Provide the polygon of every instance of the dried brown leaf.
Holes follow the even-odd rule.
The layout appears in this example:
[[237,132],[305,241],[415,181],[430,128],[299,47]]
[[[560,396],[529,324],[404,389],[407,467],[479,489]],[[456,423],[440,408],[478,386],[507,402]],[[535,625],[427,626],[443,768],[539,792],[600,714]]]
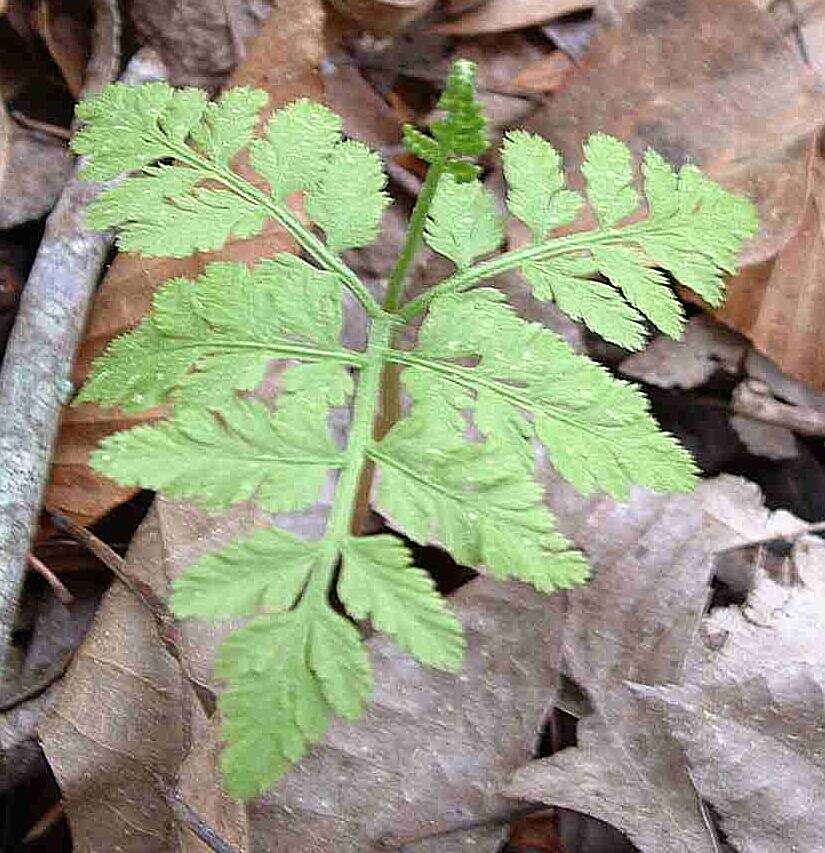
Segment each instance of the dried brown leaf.
[[333,6],[345,15],[374,32],[385,34],[394,34],[407,27],[430,12],[435,5],[436,0],[331,0]]
[[528,93],[546,93],[555,92],[561,89],[571,77],[575,67],[573,62],[566,54],[559,50],[554,52],[522,69],[514,80],[514,85],[518,90]]
[[[281,229],[270,222],[258,238],[228,244],[221,252],[200,254],[183,260],[151,259],[122,254],[116,258],[97,293],[74,367],[73,380],[78,388],[88,375],[93,359],[101,353],[110,340],[136,326],[149,309],[154,291],[164,281],[172,277],[197,275],[206,264],[216,260],[257,261],[260,257],[294,249],[293,243]],[[230,85],[247,85],[264,89],[269,93],[271,106],[275,108],[301,96],[323,100],[324,90],[318,67],[323,57],[322,43],[323,13],[320,0],[286,0],[277,5],[249,50],[248,57],[230,81]],[[46,504],[49,508],[71,516],[84,524],[98,518],[135,492],[115,486],[88,468],[88,457],[102,437],[139,421],[126,421],[119,413],[86,405],[78,408],[64,408],[52,476],[46,495]],[[143,420],[151,421],[158,417],[158,413],[148,413]]]
[[653,0],[625,16],[622,25],[601,34],[593,42],[582,70],[528,125],[559,147],[566,157],[572,182],[581,158],[581,142],[591,132],[604,131],[627,141],[638,154],[651,146],[676,165],[694,162],[728,189],[750,196],[758,205],[762,230],[746,251],[744,263],[754,263],[772,257],[798,229],[804,209],[807,183],[807,159],[812,133],[820,126],[825,109],[825,89],[817,76],[804,64],[793,36],[782,32],[769,15],[746,0],[717,3],[707,0]]
[[86,66],[89,49],[89,33],[86,23],[82,18],[84,9],[82,4],[66,4],[60,0],[40,0],[35,7],[31,18],[33,27],[43,40],[51,57],[60,70],[69,91],[74,98],[78,98],[82,92],[86,71]]
[[783,248],[770,268],[745,273],[731,281],[727,304],[715,313],[718,318],[747,336],[757,350],[766,356],[785,373],[819,391],[825,390],[825,256],[825,161],[818,155],[812,158],[810,178],[800,228]]
[[702,484],[693,496],[664,497],[638,491],[623,507],[602,496],[584,501],[568,486],[552,479],[549,484],[549,504],[559,517],[561,529],[586,551],[597,572],[590,585],[570,593],[563,648],[567,670],[591,701],[594,712],[579,725],[579,745],[523,767],[506,790],[509,795],[586,812],[624,831],[642,851],[717,851],[718,847],[693,785],[682,748],[668,730],[664,716],[628,687],[628,682],[651,686],[680,683],[685,658],[701,621],[715,567],[713,553],[799,524],[785,513],[769,514],[757,486],[737,478],[724,476]]
[[[158,51],[170,71],[170,81],[177,85],[192,85],[214,90],[225,82],[228,74],[244,58],[246,41],[256,33],[266,7],[260,0],[159,0],[133,0],[130,4],[130,17],[137,33],[143,42]],[[276,66],[281,64],[277,57],[284,55],[273,52],[269,60]]]
[[705,619],[687,667],[685,682],[681,685],[637,688],[638,694],[664,713],[670,732],[684,748],[698,792],[716,808],[729,843],[743,853],[782,850],[824,851],[822,816],[825,805],[825,728],[822,715],[825,690],[825,649],[821,641],[825,626],[825,542],[812,536],[797,541],[792,553],[795,576],[790,584],[779,583],[760,568],[757,573],[755,586],[743,608],[717,609]]
[[438,25],[435,29],[442,34],[466,36],[488,33],[497,33],[537,26],[567,14],[589,8],[593,3],[586,0],[489,0],[477,9],[472,9],[456,20]]
[[53,207],[71,173],[73,160],[64,142],[43,134],[26,129],[18,125],[13,125],[9,135],[6,154],[7,162],[0,206],[0,229],[6,229],[41,217]]
[[[39,726],[40,741],[60,788],[76,851],[202,851],[208,849],[177,823],[164,797],[164,788],[179,789],[184,797],[223,838],[240,849],[247,849],[244,810],[221,793],[217,769],[218,738],[216,721],[208,718],[176,661],[169,655],[160,639],[154,618],[134,594],[120,583],[115,583],[105,597],[93,628],[79,650],[49,717]],[[167,558],[159,511],[154,508],[136,535],[129,552],[127,572],[159,595],[166,595],[169,580]]]

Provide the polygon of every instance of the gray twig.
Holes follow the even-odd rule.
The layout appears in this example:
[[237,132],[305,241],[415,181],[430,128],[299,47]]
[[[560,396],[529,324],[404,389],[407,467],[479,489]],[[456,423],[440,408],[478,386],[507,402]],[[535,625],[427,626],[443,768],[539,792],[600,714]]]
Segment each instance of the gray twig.
[[163,795],[178,822],[186,826],[215,853],[238,853],[237,849],[228,843],[189,806],[177,790],[162,788]]

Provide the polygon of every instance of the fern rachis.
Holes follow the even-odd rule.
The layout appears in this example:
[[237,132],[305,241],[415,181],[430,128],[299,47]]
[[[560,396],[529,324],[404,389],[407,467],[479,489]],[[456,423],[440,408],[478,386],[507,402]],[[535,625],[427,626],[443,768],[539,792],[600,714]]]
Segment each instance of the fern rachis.
[[[94,467],[122,483],[154,489],[215,511],[252,499],[273,515],[311,507],[331,471],[337,479],[334,500],[322,539],[302,541],[274,524],[197,561],[174,584],[172,607],[181,618],[249,618],[224,644],[215,673],[227,682],[222,698],[225,786],[240,799],[262,792],[323,736],[332,714],[357,719],[371,692],[371,668],[354,621],[368,618],[422,663],[455,672],[461,665],[462,627],[399,538],[387,535],[359,537],[354,520],[367,471],[377,473],[372,502],[391,524],[416,542],[439,542],[455,559],[504,579],[523,580],[546,592],[583,583],[589,573],[585,559],[556,529],[534,476],[534,443],[540,442],[558,473],[586,493],[599,488],[622,500],[634,484],[661,490],[689,490],[696,476],[691,457],[654,423],[642,393],[571,350],[552,332],[518,317],[501,293],[483,283],[508,270],[521,269],[537,298],[548,300],[595,332],[631,350],[643,347],[649,324],[678,337],[684,318],[663,270],[713,304],[721,301],[724,275],[734,271],[741,243],[756,229],[753,205],[724,191],[688,165],[677,173],[651,151],[642,165],[648,216],[623,225],[640,207],[627,147],[598,133],[585,144],[586,201],[566,186],[560,156],[541,138],[519,131],[508,134],[502,149],[510,213],[529,226],[532,245],[496,255],[504,239],[503,224],[473,162],[487,147],[483,114],[474,96],[472,64],[458,62],[440,104],[445,116],[428,133],[407,127],[406,146],[431,165],[382,306],[339,255],[375,240],[388,197],[379,158],[358,142],[343,140],[340,120],[322,105],[300,100],[274,113],[260,136],[254,131],[266,96],[252,89],[233,89],[211,104],[203,93],[155,84],[134,88],[115,84],[77,108],[83,125],[73,143],[93,181],[135,173],[101,195],[87,213],[92,228],[118,228],[121,250],[180,257],[254,235],[272,218],[292,234],[304,256],[280,255],[253,265],[212,263],[196,281],[173,279],[158,290],[151,313],[135,331],[113,342],[76,399],[136,412],[168,404],[168,420],[114,435],[93,456]],[[455,273],[415,299],[403,302],[406,272],[422,241],[457,265]],[[365,350],[343,347],[341,287],[349,288],[370,319]],[[283,364],[274,406],[254,394],[273,360]],[[341,449],[329,431],[330,409],[343,406],[350,408],[348,440]],[[595,212],[599,227],[553,239],[551,233],[576,221],[585,202]],[[244,149],[269,191],[258,189],[232,169],[232,161]],[[399,330],[424,314],[414,349],[401,347]],[[291,214],[285,199],[302,192],[311,228]],[[328,603],[333,581],[346,616]],[[400,412],[399,376],[411,406]]]

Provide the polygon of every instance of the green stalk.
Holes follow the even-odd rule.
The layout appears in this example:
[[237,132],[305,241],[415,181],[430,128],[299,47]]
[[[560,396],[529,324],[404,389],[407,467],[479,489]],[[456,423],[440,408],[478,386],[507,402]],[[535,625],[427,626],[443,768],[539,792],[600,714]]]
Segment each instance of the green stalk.
[[404,245],[388,282],[383,308],[388,312],[395,312],[400,305],[409,268],[421,243],[426,224],[427,215],[432,204],[440,179],[446,169],[446,160],[442,159],[431,164],[413,210]]
[[304,596],[313,600],[326,596],[337,560],[341,544],[353,531],[358,495],[368,451],[373,439],[373,431],[384,363],[384,355],[389,345],[393,323],[387,319],[379,318],[372,321],[366,349],[364,366],[360,373],[353,403],[353,411],[348,443],[325,534],[325,543],[328,549],[323,569],[315,569]]

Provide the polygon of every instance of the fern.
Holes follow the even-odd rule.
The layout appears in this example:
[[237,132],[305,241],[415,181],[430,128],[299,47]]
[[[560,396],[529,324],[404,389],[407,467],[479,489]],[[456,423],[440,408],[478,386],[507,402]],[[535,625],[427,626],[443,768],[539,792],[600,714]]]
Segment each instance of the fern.
[[[360,538],[354,522],[361,478],[374,471],[373,503],[392,525],[418,543],[438,542],[456,559],[499,578],[526,581],[545,593],[585,582],[587,561],[557,530],[535,477],[535,446],[540,444],[557,472],[584,493],[602,489],[622,501],[633,486],[680,491],[691,489],[697,472],[688,454],[652,420],[643,394],[569,348],[555,333],[518,317],[501,292],[481,285],[503,271],[521,270],[539,300],[549,300],[598,334],[629,349],[642,348],[650,325],[678,337],[685,319],[671,287],[672,278],[717,305],[741,246],[757,227],[752,204],[721,189],[689,165],[676,172],[652,151],[643,160],[645,211],[635,185],[630,151],[616,139],[597,133],[584,146],[585,199],[566,187],[561,158],[545,140],[519,130],[508,135],[502,148],[509,212],[530,228],[532,245],[494,256],[504,239],[503,223],[473,161],[487,149],[484,117],[473,93],[473,65],[459,61],[450,75],[432,131],[406,128],[407,146],[431,165],[382,306],[339,256],[376,238],[388,196],[379,158],[358,142],[343,140],[340,120],[323,106],[300,100],[274,113],[259,136],[254,129],[266,96],[252,89],[233,89],[211,104],[203,93],[155,84],[134,88],[116,84],[77,107],[82,125],[73,142],[90,180],[107,181],[124,172],[135,173],[101,195],[87,213],[90,227],[117,229],[121,249],[151,255],[183,256],[259,232],[271,218],[299,243],[304,259],[284,253],[256,264],[214,263],[196,280],[174,279],[159,288],[150,314],[133,332],[113,342],[76,400],[140,412],[165,404],[167,419],[107,438],[93,457],[94,468],[124,484],[152,488],[216,511],[250,499],[272,514],[306,509],[317,502],[328,477],[335,476],[335,495],[323,537],[301,541],[274,524],[199,560],[175,582],[171,605],[181,618],[243,618],[248,621],[223,644],[216,672],[227,684],[222,699],[225,786],[239,799],[260,794],[322,737],[333,715],[357,719],[371,692],[371,667],[353,620],[369,619],[415,658],[430,666],[456,672],[464,651],[461,626],[401,540],[387,534]],[[454,274],[416,298],[403,303],[405,276],[422,240],[457,266]],[[368,315],[370,335],[363,351],[342,346],[342,287],[350,290]],[[400,376],[409,410],[384,412],[379,431],[379,403]],[[330,411],[344,405],[350,412],[349,437],[342,448],[330,434]],[[254,395],[272,361],[282,364],[274,405]],[[233,158],[245,150],[267,189],[258,189],[232,168]],[[573,226],[588,204],[599,226],[552,238],[552,231]],[[424,314],[414,348],[400,343],[400,329]],[[302,192],[309,226],[292,214],[285,200]],[[329,603],[333,586],[344,613]]]

